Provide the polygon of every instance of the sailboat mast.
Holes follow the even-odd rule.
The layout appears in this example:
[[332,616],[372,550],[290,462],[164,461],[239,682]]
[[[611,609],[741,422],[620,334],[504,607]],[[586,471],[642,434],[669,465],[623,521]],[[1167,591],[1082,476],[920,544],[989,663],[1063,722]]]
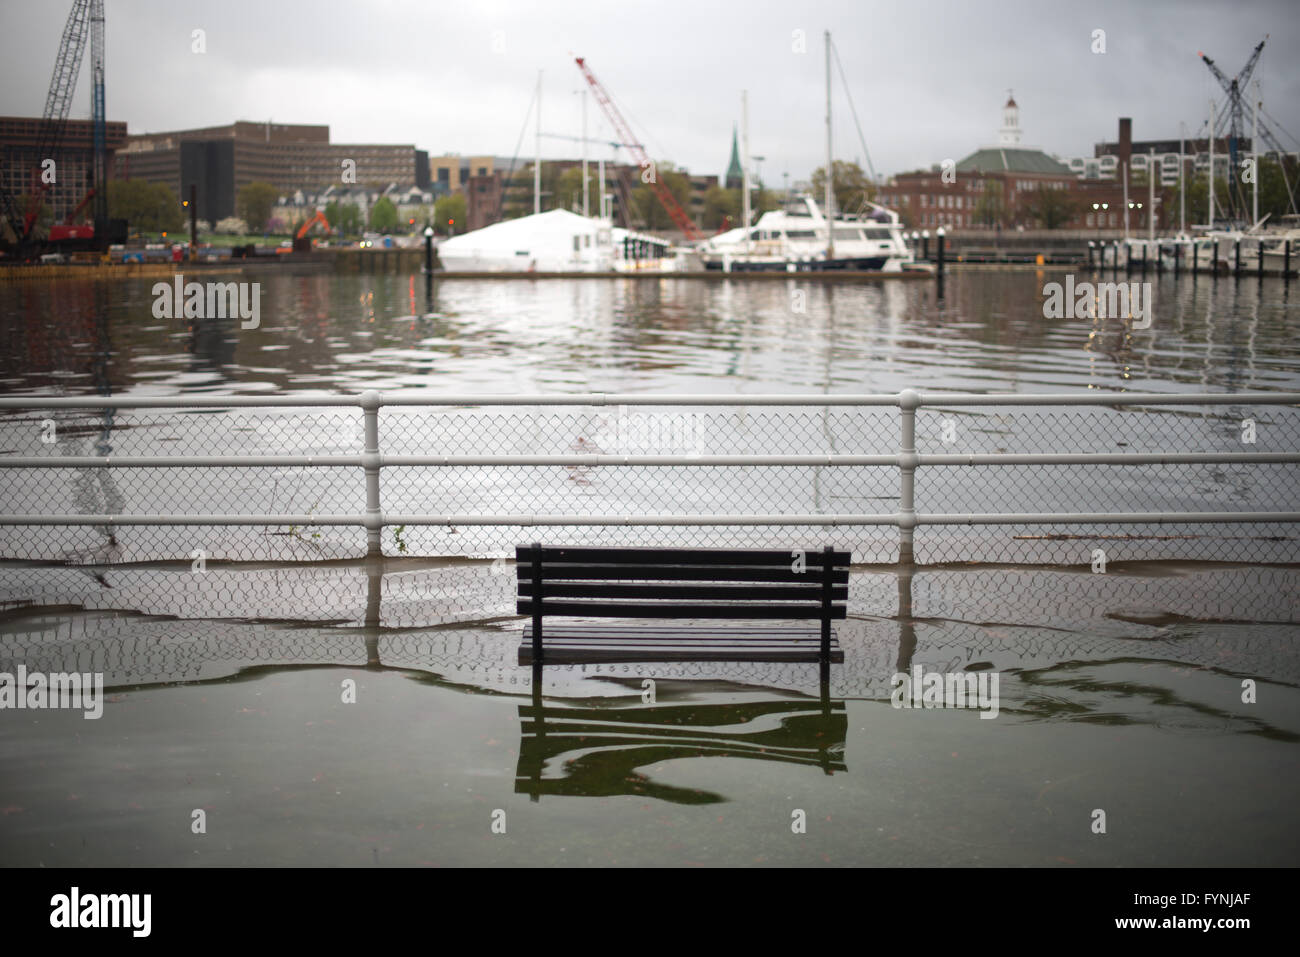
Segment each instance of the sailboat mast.
[[1148,227],[1148,242],[1154,241],[1155,217],[1155,176],[1156,164],[1154,148],[1150,148],[1148,164],[1148,178],[1149,192],[1147,213]]
[[1258,139],[1258,117],[1261,104],[1259,82],[1257,77],[1254,82],[1255,90],[1252,130],[1252,156],[1254,169],[1252,179],[1252,225],[1259,222],[1258,190],[1259,186]]
[[537,103],[536,126],[534,183],[534,214],[540,214],[541,178],[541,107],[542,71],[539,69],[537,84]]
[[742,179],[742,226],[745,230],[745,241],[746,251],[750,250],[750,223],[751,217],[750,194],[750,186],[748,170],[749,163],[747,91],[742,91],[742,159],[741,163]]
[[1215,185],[1214,152],[1215,126],[1215,104],[1212,98],[1210,102],[1210,117],[1208,126],[1209,134],[1209,145],[1208,210],[1208,227],[1213,230],[1214,223],[1215,205],[1214,201]]
[[826,108],[826,155],[824,213],[827,225],[827,260],[833,258],[834,250],[833,227],[833,171],[832,148],[831,91],[831,35],[828,29],[825,33]]
[[1185,149],[1183,123],[1180,121],[1179,179],[1179,189],[1180,207],[1179,230],[1180,236],[1185,234],[1185,195],[1186,191],[1185,184],[1185,166],[1184,155]]
[[587,148],[587,93],[585,89],[581,90],[582,101],[582,172],[583,194],[583,218],[589,217],[589,200]]

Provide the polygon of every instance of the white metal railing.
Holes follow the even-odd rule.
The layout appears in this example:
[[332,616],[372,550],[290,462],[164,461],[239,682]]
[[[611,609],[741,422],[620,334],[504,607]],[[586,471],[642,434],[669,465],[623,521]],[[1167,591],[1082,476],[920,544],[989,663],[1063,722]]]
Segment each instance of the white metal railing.
[[[911,558],[915,527],[929,525],[1005,525],[1285,523],[1300,522],[1300,510],[1180,510],[1041,512],[941,512],[916,509],[917,469],[1057,465],[1283,465],[1300,463],[1300,445],[1291,434],[1285,451],[950,453],[918,452],[916,424],[918,410],[999,407],[1141,407],[1300,406],[1300,393],[1168,394],[1001,394],[923,393],[909,389],[896,394],[692,395],[603,394],[543,395],[449,395],[437,397],[369,392],[354,395],[300,396],[0,397],[0,413],[10,410],[222,409],[296,407],[351,407],[363,410],[364,439],[361,454],[293,455],[0,455],[0,470],[55,469],[167,469],[280,467],[362,469],[365,480],[365,511],[352,513],[144,514],[0,513],[0,526],[269,525],[365,527],[369,554],[381,555],[381,534],[387,526],[897,526],[901,559]],[[381,451],[381,408],[404,407],[452,408],[506,406],[519,408],[580,407],[892,407],[898,410],[898,451],[880,454],[620,454],[578,451],[556,454],[394,454]],[[898,469],[897,510],[877,513],[765,512],[650,514],[486,511],[462,513],[385,512],[381,498],[381,471],[390,468],[451,468],[464,467],[865,467]]]

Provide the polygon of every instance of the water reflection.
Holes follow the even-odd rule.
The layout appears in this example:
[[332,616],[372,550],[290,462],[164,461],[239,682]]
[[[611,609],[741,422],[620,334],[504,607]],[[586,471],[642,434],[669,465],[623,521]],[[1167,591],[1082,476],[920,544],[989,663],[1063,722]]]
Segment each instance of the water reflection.
[[1043,319],[1042,283],[1062,277],[1052,272],[959,272],[934,282],[849,284],[796,280],[443,280],[415,275],[262,275],[262,326],[243,330],[236,320],[154,319],[150,281],[19,283],[0,285],[0,380],[6,392],[254,391],[396,389],[440,390],[893,391],[909,386],[977,391],[1029,391],[1079,387],[1166,390],[1270,390],[1296,388],[1300,364],[1290,338],[1287,286],[1279,282],[1209,283],[1191,276],[1155,278],[1153,327],[1136,332],[1117,319]]
[[519,706],[520,742],[515,789],[537,801],[542,795],[599,797],[615,795],[634,795],[691,805],[719,803],[728,799],[717,792],[672,786],[652,779],[643,769],[666,761],[693,758],[738,758],[818,767],[827,775],[847,770],[843,759],[848,728],[844,701],[830,699],[827,682],[822,682],[820,699],[809,702],[788,700],[623,707],[546,706],[541,696],[540,669],[534,669],[532,704]]

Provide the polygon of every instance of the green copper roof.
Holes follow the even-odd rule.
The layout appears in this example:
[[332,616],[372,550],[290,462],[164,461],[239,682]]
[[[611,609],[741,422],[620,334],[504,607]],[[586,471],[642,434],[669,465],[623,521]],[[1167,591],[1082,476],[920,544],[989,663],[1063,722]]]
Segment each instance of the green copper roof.
[[1039,150],[1012,148],[985,148],[976,151],[959,162],[955,169],[960,172],[993,172],[1002,171],[1062,175],[1073,175],[1068,166],[1058,162]]
[[743,182],[743,174],[738,151],[738,141],[736,131],[733,126],[733,141],[730,161],[724,182],[726,188],[740,187]]

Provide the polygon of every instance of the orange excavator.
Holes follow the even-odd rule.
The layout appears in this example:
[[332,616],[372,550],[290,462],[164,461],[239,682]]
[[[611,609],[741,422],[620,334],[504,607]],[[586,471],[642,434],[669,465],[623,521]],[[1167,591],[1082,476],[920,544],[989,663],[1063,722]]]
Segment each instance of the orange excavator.
[[293,251],[310,251],[314,241],[307,239],[307,234],[316,223],[323,225],[327,236],[332,228],[322,210],[317,209],[314,215],[301,225],[293,242]]

